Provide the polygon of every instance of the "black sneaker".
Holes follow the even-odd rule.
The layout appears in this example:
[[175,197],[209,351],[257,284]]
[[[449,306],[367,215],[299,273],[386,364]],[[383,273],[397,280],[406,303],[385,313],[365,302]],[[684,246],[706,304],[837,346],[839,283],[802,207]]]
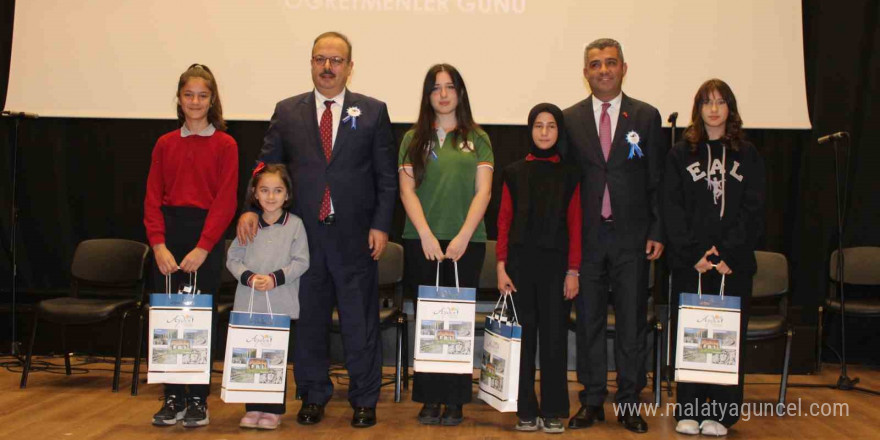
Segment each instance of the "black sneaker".
[[543,418],[543,426],[542,428],[544,433],[548,433],[555,434],[564,433],[565,429],[563,422],[560,418]]
[[152,424],[158,426],[168,426],[175,425],[180,420],[184,418],[185,410],[185,403],[183,399],[179,398],[175,395],[169,395],[164,397],[164,403],[162,408],[158,412],[154,414]]
[[209,415],[206,402],[203,397],[194,396],[189,398],[188,397],[185,415],[183,417],[183,426],[191,428],[205,426],[209,424]]

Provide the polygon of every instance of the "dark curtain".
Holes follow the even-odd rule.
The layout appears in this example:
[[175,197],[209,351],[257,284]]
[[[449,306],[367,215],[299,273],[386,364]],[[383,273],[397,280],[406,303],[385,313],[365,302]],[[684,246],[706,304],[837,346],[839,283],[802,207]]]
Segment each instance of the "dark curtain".
[[[832,149],[816,144],[816,137],[844,129],[852,134],[847,191],[845,245],[880,245],[880,233],[876,227],[880,212],[880,180],[874,178],[878,168],[880,105],[874,98],[880,81],[880,33],[877,28],[880,0],[854,0],[847,2],[803,1],[805,69],[808,101],[813,130],[752,130],[747,133],[765,157],[768,173],[767,226],[761,248],[786,254],[792,266],[792,304],[799,325],[815,325],[816,309],[826,294],[828,257],[836,242],[836,224]],[[21,122],[19,135],[18,180],[19,233],[18,238],[18,287],[27,302],[68,285],[68,273],[73,251],[79,240],[101,237],[119,237],[145,241],[142,206],[151,149],[160,135],[177,127],[174,120],[43,118]],[[6,118],[0,122],[0,173],[6,179],[0,188],[0,303],[8,301],[11,271],[9,245],[13,121]],[[246,183],[268,122],[230,121],[229,132],[240,144],[240,196]],[[496,170],[526,155],[528,131],[522,126],[485,126],[495,148]],[[0,2],[0,102],[5,103],[15,2]],[[500,189],[497,176],[486,220],[490,237],[494,237]],[[398,202],[392,239],[400,237],[405,213]],[[398,141],[408,126],[396,123],[395,130]],[[168,78],[168,94],[172,97],[176,80]],[[753,67],[760,73],[760,63]]]

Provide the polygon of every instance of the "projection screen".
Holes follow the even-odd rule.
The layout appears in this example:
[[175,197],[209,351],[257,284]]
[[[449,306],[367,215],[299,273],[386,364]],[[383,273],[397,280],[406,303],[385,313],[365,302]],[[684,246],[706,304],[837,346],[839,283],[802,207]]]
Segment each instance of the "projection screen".
[[673,111],[681,114],[679,125],[688,123],[694,93],[703,80],[718,76],[728,82],[736,93],[747,128],[810,128],[806,105],[800,0],[652,0],[237,0],[29,0],[16,3],[7,109],[57,117],[174,118],[176,77],[192,62],[208,64],[217,76],[227,120],[268,120],[277,100],[312,89],[309,60],[313,38],[328,29],[342,32],[352,40],[354,68],[348,88],[386,101],[394,122],[415,121],[424,74],[432,64],[445,61],[458,67],[466,80],[476,120],[484,124],[525,124],[528,110],[537,102],[551,102],[565,108],[590,94],[582,73],[584,46],[598,37],[613,37],[622,43],[628,68],[623,90],[629,95],[657,106],[664,118]]

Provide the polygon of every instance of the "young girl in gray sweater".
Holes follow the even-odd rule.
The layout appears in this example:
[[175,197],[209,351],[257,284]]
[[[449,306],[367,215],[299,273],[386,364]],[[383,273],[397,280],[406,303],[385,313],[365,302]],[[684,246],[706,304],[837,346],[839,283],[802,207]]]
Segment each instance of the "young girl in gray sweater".
[[[291,180],[284,165],[267,165],[261,162],[255,169],[248,188],[248,202],[252,208],[262,211],[259,221],[259,231],[251,243],[242,246],[236,239],[229,248],[226,267],[240,281],[235,294],[234,311],[247,311],[251,294],[255,295],[253,312],[265,313],[266,298],[259,298],[267,294],[274,313],[290,315],[291,320],[298,319],[299,313],[298,295],[300,278],[309,266],[309,254],[306,233],[301,219],[287,211],[290,202]],[[246,415],[240,420],[240,426],[245,428],[274,429],[278,427],[281,417],[286,411],[286,404],[246,404]]]

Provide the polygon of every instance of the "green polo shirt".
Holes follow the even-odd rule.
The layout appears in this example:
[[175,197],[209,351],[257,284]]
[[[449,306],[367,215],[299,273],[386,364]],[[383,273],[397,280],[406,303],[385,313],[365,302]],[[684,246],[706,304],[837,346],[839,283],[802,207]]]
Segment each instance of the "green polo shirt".
[[[484,131],[478,129],[469,133],[467,142],[458,141],[455,135],[447,134],[442,145],[434,150],[437,156],[431,155],[427,158],[424,179],[415,190],[430,228],[437,240],[452,240],[459,232],[465,220],[475,193],[476,174],[478,167],[488,167],[494,170],[494,158],[489,137]],[[406,156],[407,148],[415,132],[411,129],[404,136],[399,153],[399,170],[411,173],[411,167]],[[487,238],[485,224],[482,219],[470,240],[474,242],[485,242]],[[420,239],[418,232],[407,217],[403,234],[403,239]],[[439,143],[436,134],[434,140],[435,145]]]

